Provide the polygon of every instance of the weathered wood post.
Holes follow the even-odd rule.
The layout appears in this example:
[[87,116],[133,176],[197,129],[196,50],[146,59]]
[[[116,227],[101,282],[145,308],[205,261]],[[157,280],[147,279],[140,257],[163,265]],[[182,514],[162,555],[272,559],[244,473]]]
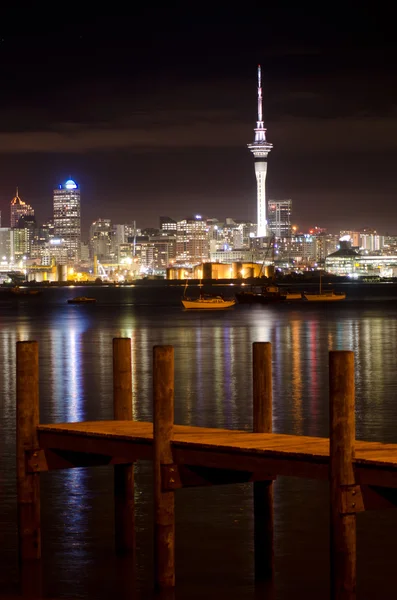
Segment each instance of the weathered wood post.
[[18,519],[19,553],[20,562],[41,559],[40,493],[40,486],[39,473],[27,472],[27,459],[30,453],[34,459],[35,452],[39,450],[37,431],[37,427],[39,423],[39,376],[38,343],[34,341],[17,342],[16,391],[17,483]]
[[174,491],[163,491],[162,484],[162,469],[164,465],[172,465],[173,461],[171,442],[173,438],[174,422],[174,350],[172,346],[155,346],[153,350],[153,409],[154,441],[154,459],[153,463],[154,477],[154,546],[155,584],[157,588],[172,588],[175,584],[175,524]]
[[[255,578],[258,580],[272,578],[274,571],[274,528],[273,505],[273,480],[254,482],[253,487],[254,511],[254,539],[255,561]],[[257,433],[272,433],[272,362],[271,342],[254,342],[253,347],[253,431]]]
[[354,353],[350,351],[331,351],[329,355],[330,452],[330,528],[331,592],[331,600],[356,600],[356,526],[355,497],[359,500],[360,490],[355,484],[353,467],[355,436],[355,394],[354,371]]
[[[114,498],[115,520],[115,546],[117,552],[134,552],[135,546],[134,501],[134,464],[130,465],[114,465]],[[131,340],[127,338],[113,338],[113,386],[114,420],[132,420],[132,380],[131,357]]]

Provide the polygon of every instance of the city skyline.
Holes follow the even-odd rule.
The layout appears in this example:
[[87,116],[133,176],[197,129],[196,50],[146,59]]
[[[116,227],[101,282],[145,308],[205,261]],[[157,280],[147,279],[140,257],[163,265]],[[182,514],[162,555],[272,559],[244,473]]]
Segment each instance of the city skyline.
[[[4,24],[0,47],[0,70],[7,92],[0,100],[0,211],[7,216],[9,202],[17,185],[24,200],[34,207],[40,222],[51,217],[51,189],[71,173],[81,185],[83,231],[100,215],[121,222],[135,219],[142,227],[153,226],[164,211],[178,219],[198,211],[211,217],[256,220],[256,184],[251,157],[246,149],[256,111],[255,85],[257,64],[262,63],[264,118],[274,148],[269,159],[267,198],[292,198],[301,229],[316,225],[335,230],[340,226],[360,228],[368,225],[394,234],[396,218],[394,165],[397,155],[394,99],[397,85],[394,63],[397,49],[379,29],[374,32],[370,15],[345,14],[341,23],[336,12],[326,24],[318,17],[303,18],[296,7],[285,13],[276,7],[267,7],[263,38],[253,35],[254,25],[261,20],[261,11],[221,14],[215,12],[211,23],[201,14],[188,9],[176,18],[172,12],[149,13],[144,10],[133,18],[100,17],[60,24],[57,31],[47,31],[43,24],[19,23],[17,28]],[[60,33],[67,30],[73,43],[67,48],[57,43]]]

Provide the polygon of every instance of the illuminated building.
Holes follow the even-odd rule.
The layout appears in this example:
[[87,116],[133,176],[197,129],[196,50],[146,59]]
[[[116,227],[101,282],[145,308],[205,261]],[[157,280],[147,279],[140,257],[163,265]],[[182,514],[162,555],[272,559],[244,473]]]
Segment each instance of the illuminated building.
[[0,228],[0,260],[9,260],[10,255],[11,239],[11,229],[7,227],[2,227],[4,228]]
[[274,234],[276,238],[283,238],[291,236],[291,222],[292,200],[283,200],[279,201],[273,200],[269,200],[268,205],[268,230]]
[[169,231],[176,232],[177,228],[177,222],[169,217],[165,216],[160,216],[160,229],[163,230]]
[[68,262],[76,263],[80,261],[81,243],[80,201],[80,190],[75,182],[70,179],[53,191],[53,206],[54,228],[54,234],[56,238],[63,240],[64,244],[67,249]]
[[99,218],[90,226],[89,233],[90,256],[92,260],[96,256],[101,261],[109,261],[111,258],[111,250],[112,224],[110,219],[105,219]]
[[291,237],[291,242],[289,250],[290,259],[296,262],[296,263],[309,264],[313,262],[315,254],[314,243],[313,237],[309,234],[299,234]]
[[12,228],[17,227],[20,217],[25,216],[34,216],[34,211],[32,207],[28,204],[21,200],[20,196],[19,198],[18,187],[16,190],[16,196],[11,200],[10,211],[11,212],[10,219],[10,223]]
[[176,254],[176,235],[160,235],[156,236],[151,236],[150,241],[154,246],[156,250],[156,268],[160,270],[165,270],[171,264],[175,262]]
[[266,139],[266,130],[264,126],[262,110],[261,68],[259,64],[258,69],[258,114],[255,132],[254,142],[247,146],[254,156],[255,162],[255,171],[257,182],[257,237],[263,237],[267,236],[267,220],[266,191],[267,157],[273,146]]
[[16,261],[24,256],[26,257],[29,253],[29,230],[26,228],[11,228],[10,235],[10,258],[15,261]]
[[385,237],[380,235],[374,230],[365,228],[359,231],[340,231],[340,239],[346,240],[351,242],[351,247],[356,248],[369,252],[376,252],[382,250],[385,245]]
[[207,223],[197,214],[194,218],[186,219],[177,222],[176,243],[176,261],[191,264],[208,261],[210,248]]
[[317,234],[312,236],[314,245],[314,260],[318,263],[322,263],[328,255],[335,252],[338,248],[339,242],[338,236],[332,234],[328,234],[324,232],[324,233]]

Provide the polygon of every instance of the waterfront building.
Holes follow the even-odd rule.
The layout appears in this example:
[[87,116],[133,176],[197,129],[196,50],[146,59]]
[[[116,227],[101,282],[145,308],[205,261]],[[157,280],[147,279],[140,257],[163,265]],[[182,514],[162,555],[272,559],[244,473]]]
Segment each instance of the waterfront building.
[[276,238],[282,238],[291,236],[291,224],[292,200],[269,200],[268,205],[268,230],[275,235]]
[[267,156],[274,146],[266,140],[266,130],[264,126],[262,107],[261,67],[259,64],[258,69],[258,111],[256,127],[254,130],[255,134],[253,143],[247,146],[254,156],[255,162],[255,173],[257,181],[257,237],[264,237],[268,235],[267,217],[266,194]]
[[64,244],[67,249],[67,259],[69,263],[77,263],[80,261],[81,243],[81,221],[80,190],[76,182],[70,179],[53,190],[53,205],[54,233],[55,237],[64,241]]
[[30,205],[26,203],[19,197],[19,192],[17,187],[16,189],[16,193],[15,197],[11,200],[10,209],[10,224],[12,228],[17,227],[20,217],[25,216],[34,216],[34,210]]

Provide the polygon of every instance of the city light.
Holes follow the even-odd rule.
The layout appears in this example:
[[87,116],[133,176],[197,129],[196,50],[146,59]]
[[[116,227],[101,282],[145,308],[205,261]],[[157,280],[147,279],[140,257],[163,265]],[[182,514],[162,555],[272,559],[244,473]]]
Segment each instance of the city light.
[[70,179],[65,182],[65,188],[69,190],[78,188],[77,187],[77,184],[71,179]]

